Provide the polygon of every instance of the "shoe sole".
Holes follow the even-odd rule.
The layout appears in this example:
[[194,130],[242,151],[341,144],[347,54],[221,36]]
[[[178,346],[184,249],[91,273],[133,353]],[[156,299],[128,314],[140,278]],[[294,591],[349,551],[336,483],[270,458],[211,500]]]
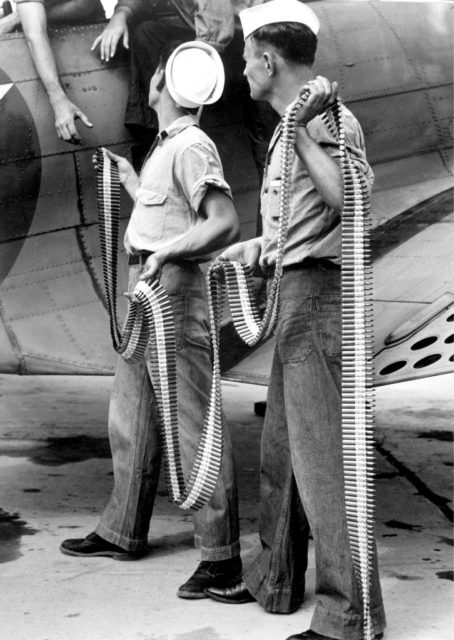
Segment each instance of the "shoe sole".
[[139,559],[143,557],[147,553],[133,555],[129,554],[106,550],[97,552],[87,553],[80,552],[69,550],[62,546],[60,546],[60,551],[64,554],[69,556],[90,558],[91,557],[108,557],[120,561],[134,561]]
[[243,604],[255,602],[257,601],[255,599],[251,597],[235,600],[216,595],[206,592],[206,596],[216,601],[227,604]]
[[179,598],[191,600],[204,599],[208,598],[208,595],[203,592],[191,592],[177,591],[177,594],[176,594]]

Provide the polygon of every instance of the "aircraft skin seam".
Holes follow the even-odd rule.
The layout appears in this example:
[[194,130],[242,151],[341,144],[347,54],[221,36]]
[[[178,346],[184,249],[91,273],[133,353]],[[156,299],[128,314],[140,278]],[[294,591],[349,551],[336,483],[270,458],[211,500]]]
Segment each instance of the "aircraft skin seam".
[[108,310],[107,301],[101,283],[98,279],[96,271],[93,266],[92,256],[87,244],[84,232],[84,227],[87,226],[87,219],[85,215],[85,211],[79,159],[77,153],[73,154],[77,198],[77,204],[80,216],[80,225],[76,227],[76,236],[85,270],[87,271],[95,293],[97,297],[105,309]]
[[[426,176],[425,180],[422,176],[421,179],[415,179],[410,181],[404,182],[393,183],[390,187],[386,188],[380,187],[374,188],[373,193],[383,193],[387,191],[391,191],[393,189],[397,188],[411,185],[415,184],[424,183],[428,180]],[[440,180],[448,177],[452,177],[453,173],[446,173],[441,174],[437,174],[433,176],[430,176],[430,180]]]
[[[379,128],[372,130],[368,130],[364,129],[364,133],[365,137],[377,134],[378,133],[384,133],[396,131],[405,131],[420,127],[421,126],[428,125],[432,124],[430,120],[423,120],[414,123],[406,124],[401,124],[398,126],[386,128]],[[447,116],[440,119],[442,122],[447,121],[449,122],[452,121],[452,116]]]
[[370,4],[371,8],[375,11],[393,34],[405,55],[417,78],[420,78],[425,87],[423,91],[427,107],[433,119],[433,125],[441,143],[443,138],[442,134],[432,101],[430,95],[429,81],[424,71],[423,65],[417,65],[410,54],[405,43],[395,28],[378,8],[375,4]]
[[[26,358],[49,362],[58,363],[75,366],[85,370],[91,370],[109,372],[108,375],[114,372],[115,368],[114,366],[104,366],[97,363],[88,363],[70,359],[66,359],[56,356],[52,357],[44,353],[27,351],[22,354]],[[22,375],[29,373],[25,370],[18,373]]]
[[[19,284],[4,286],[0,286],[0,291],[5,292],[17,290],[27,287],[39,285],[58,280],[67,278],[69,274],[72,276],[86,273],[86,269],[81,269],[75,270],[69,273],[59,274],[52,277],[46,278],[46,280],[38,279],[32,280],[28,280]],[[22,275],[26,274],[31,272],[22,272],[21,276]],[[56,266],[62,266],[60,265],[53,265]],[[81,263],[80,259],[78,262]]]
[[[101,302],[97,299],[93,299],[93,300],[86,302],[73,305],[63,306],[50,310],[41,312],[37,312],[32,314],[26,315],[20,315],[8,316],[8,321],[13,322],[17,321],[26,320],[32,318],[55,315],[59,312],[65,312],[76,309],[89,306]],[[118,296],[118,300],[122,298],[122,296]]]
[[[320,6],[319,8],[322,15],[327,26],[329,31],[329,35],[334,45],[338,60],[342,60],[341,52],[337,35],[338,31],[333,28],[333,25],[324,7]],[[338,79],[340,87],[344,87],[346,83],[345,82],[345,72],[343,67],[339,67],[337,70],[340,76]]]
[[0,319],[1,319],[12,348],[13,354],[17,358],[18,370],[19,375],[25,375],[27,371],[26,361],[19,342],[15,333],[9,322],[6,319],[2,302],[0,301]]
[[48,286],[47,282],[43,282],[45,283],[41,283],[42,288],[45,290],[48,296],[53,307],[53,311],[63,330],[69,340],[79,352],[81,357],[86,358],[88,357],[88,355],[81,346],[76,339],[73,333],[64,319],[62,313],[64,310],[64,308],[58,306],[55,299],[50,287]]

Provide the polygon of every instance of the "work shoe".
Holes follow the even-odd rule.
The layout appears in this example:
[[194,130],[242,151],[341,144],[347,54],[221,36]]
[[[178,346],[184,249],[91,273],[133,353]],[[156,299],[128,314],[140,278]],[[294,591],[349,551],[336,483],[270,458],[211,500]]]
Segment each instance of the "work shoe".
[[127,551],[118,546],[108,542],[94,532],[92,532],[84,538],[68,539],[63,541],[60,546],[61,552],[67,555],[82,557],[110,557],[116,560],[134,560],[138,559],[146,554],[146,550],[136,551]]
[[180,586],[177,592],[178,597],[186,599],[199,599],[208,597],[204,591],[210,587],[218,587],[225,586],[233,580],[237,581],[241,579],[242,565],[240,556],[234,556],[236,557],[220,561],[204,561],[200,562],[195,572],[184,584]]
[[205,592],[209,597],[219,602],[230,604],[242,604],[255,601],[255,598],[250,593],[242,580],[234,580],[224,587],[217,587],[215,586],[207,588]]
[[[287,640],[333,640],[332,638],[324,635],[319,634],[311,630],[306,631],[299,634],[295,634],[287,638]],[[375,640],[382,640],[384,633],[380,633],[375,636]]]

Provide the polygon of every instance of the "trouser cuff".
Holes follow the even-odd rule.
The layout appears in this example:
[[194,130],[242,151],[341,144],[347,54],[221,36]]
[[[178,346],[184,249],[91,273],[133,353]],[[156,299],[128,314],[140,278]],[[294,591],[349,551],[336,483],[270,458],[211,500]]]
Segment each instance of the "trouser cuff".
[[291,613],[297,610],[301,605],[304,599],[304,585],[298,594],[295,594],[295,589],[290,586],[286,587],[281,585],[273,587],[267,584],[267,574],[262,571],[259,566],[253,564],[243,575],[243,579],[249,591],[266,612],[273,613]]
[[147,539],[137,540],[139,539],[132,539],[126,536],[117,533],[107,528],[101,523],[95,528],[95,533],[107,541],[118,546],[127,551],[139,551],[147,549],[148,545]]
[[[311,623],[311,630],[319,634],[327,636],[336,640],[363,640],[364,634],[362,616],[358,615],[344,614],[341,612],[330,610],[317,602]],[[371,611],[371,615],[373,627],[375,634],[383,632],[386,626],[386,620],[383,606],[380,605]]]
[[240,544],[238,540],[228,545],[220,547],[207,547],[202,545],[202,537],[199,535],[195,535],[194,538],[195,547],[200,549],[201,557],[201,561],[221,561],[236,557],[240,554]]

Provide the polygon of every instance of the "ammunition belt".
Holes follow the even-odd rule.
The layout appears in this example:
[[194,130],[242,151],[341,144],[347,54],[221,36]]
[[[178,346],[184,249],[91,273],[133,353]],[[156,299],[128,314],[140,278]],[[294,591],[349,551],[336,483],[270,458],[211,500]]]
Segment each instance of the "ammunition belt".
[[[105,291],[110,321],[110,328],[114,349],[128,362],[135,363],[143,357],[147,348],[150,352],[153,387],[156,395],[160,417],[162,442],[169,499],[183,509],[198,510],[209,500],[215,488],[221,465],[223,440],[222,425],[221,381],[218,352],[215,348],[210,400],[187,486],[182,471],[179,440],[177,394],[176,349],[175,332],[172,308],[166,292],[157,279],[148,284],[140,281],[135,287],[130,298],[124,329],[120,331],[117,316],[117,263],[120,210],[120,185],[117,167],[102,150],[97,149],[97,199]],[[212,344],[217,345],[218,335],[212,332]],[[212,318],[212,327],[217,326],[217,319]]]

